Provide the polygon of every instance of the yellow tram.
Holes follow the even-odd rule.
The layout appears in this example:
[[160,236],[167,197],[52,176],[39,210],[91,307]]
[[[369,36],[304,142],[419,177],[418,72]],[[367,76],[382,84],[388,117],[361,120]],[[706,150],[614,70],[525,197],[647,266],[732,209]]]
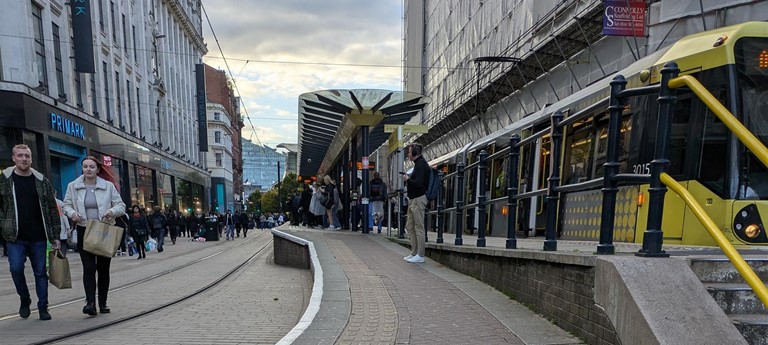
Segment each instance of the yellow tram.
[[[768,218],[768,170],[693,93],[680,89],[673,114],[669,140],[669,165],[666,172],[683,184],[733,244],[766,245],[768,241],[762,218]],[[467,170],[463,190],[467,201],[465,230],[479,227],[473,206],[479,191],[486,191],[489,202],[486,228],[491,236],[505,236],[507,218],[506,185],[507,154],[496,154],[508,149],[510,134],[517,133],[524,139],[550,127],[550,116],[557,111],[563,112],[567,125],[564,130],[560,176],[563,186],[602,178],[607,148],[608,102],[611,75],[490,135],[429,163],[451,174],[460,160],[468,165],[476,161],[479,151],[486,150],[490,155],[484,186],[479,186],[476,169]],[[640,60],[617,73],[627,77],[627,89],[659,83],[661,67],[672,60],[679,65],[681,75],[690,75],[697,79],[764,144],[768,144],[768,22],[748,22],[688,36],[667,47]],[[545,196],[536,192],[546,189],[549,175],[551,142],[547,133],[521,146],[517,185],[522,195],[517,212],[517,229],[528,235],[543,235],[548,205]],[[619,150],[620,173],[647,174],[654,154],[656,120],[658,116],[658,94],[630,98],[622,117]],[[597,240],[599,236],[602,196],[600,187],[560,194],[557,236],[562,239]],[[616,202],[614,241],[641,243],[647,220],[648,185],[621,185]],[[666,244],[715,245],[713,240],[681,199],[669,191],[665,197],[662,229]],[[454,206],[456,188],[452,178],[445,183],[445,209],[450,212]],[[453,215],[444,221],[445,231],[452,231],[456,220]]]

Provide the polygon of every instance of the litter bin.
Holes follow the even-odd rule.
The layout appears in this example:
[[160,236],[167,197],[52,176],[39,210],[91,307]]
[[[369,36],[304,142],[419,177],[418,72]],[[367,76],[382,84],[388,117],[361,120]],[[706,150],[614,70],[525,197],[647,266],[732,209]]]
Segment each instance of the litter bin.
[[208,241],[219,241],[219,235],[218,222],[216,218],[207,218],[205,225],[205,232],[202,236]]

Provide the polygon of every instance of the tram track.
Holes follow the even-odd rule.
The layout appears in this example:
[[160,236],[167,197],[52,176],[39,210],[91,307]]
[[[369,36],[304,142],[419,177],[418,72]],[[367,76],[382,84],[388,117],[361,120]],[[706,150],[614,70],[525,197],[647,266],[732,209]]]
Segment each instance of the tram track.
[[[104,322],[96,325],[57,335],[44,339],[34,341],[27,344],[49,344],[79,337],[91,333],[120,325],[172,307],[178,304],[203,294],[220,284],[264,254],[274,241],[270,238],[253,253],[236,266],[219,276],[209,283],[187,294],[150,308],[139,311],[124,317]],[[128,289],[157,279],[226,253],[250,242],[249,240],[205,256],[168,269],[120,286],[110,290],[110,293]],[[58,303],[48,308],[58,308],[84,301],[83,297]],[[0,321],[18,317],[18,315],[8,315],[0,318]],[[253,240],[257,240],[262,235],[254,236]]]

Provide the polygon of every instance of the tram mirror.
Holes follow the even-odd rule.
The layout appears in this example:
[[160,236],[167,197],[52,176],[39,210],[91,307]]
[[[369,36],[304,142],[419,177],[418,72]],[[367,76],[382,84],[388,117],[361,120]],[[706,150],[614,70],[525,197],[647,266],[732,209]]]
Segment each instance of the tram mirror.
[[642,70],[639,75],[642,82],[646,82],[649,80],[650,76],[650,71],[646,69],[647,70]]

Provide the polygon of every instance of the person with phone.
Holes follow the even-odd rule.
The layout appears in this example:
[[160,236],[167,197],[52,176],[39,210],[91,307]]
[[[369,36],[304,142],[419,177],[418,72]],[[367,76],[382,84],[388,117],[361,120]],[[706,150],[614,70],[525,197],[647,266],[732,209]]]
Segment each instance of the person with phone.
[[406,156],[415,164],[411,174],[404,174],[403,177],[407,187],[408,205],[406,226],[405,228],[409,235],[411,246],[411,254],[405,257],[404,260],[410,263],[421,263],[425,262],[425,238],[424,215],[428,201],[426,195],[429,179],[429,166],[422,154],[422,145],[413,143],[406,148]]

